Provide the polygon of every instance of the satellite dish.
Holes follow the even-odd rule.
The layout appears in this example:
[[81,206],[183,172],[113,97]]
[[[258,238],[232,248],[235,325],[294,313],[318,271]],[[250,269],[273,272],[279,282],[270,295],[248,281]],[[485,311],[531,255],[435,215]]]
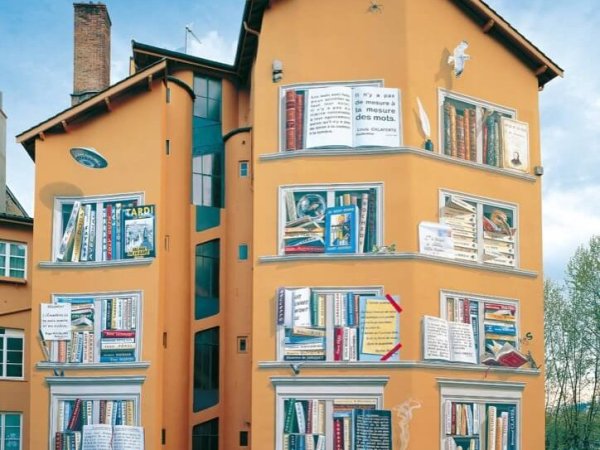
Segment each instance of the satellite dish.
[[70,152],[75,161],[79,164],[89,168],[96,169],[100,169],[108,167],[108,161],[98,152],[94,148],[75,147],[70,149]]

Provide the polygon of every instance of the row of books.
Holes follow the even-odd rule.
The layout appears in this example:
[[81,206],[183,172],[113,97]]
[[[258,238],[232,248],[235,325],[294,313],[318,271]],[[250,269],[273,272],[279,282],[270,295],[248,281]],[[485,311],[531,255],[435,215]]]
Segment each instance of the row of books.
[[86,301],[81,303],[77,302],[71,303],[71,339],[68,341],[53,341],[50,357],[52,362],[71,363],[89,363],[94,362],[95,344],[94,328],[95,318],[95,312],[94,303]]
[[[398,345],[399,333],[399,323],[397,310],[387,297],[377,297],[374,292],[365,292],[361,293],[340,291],[323,293],[306,288],[279,288],[277,294],[277,325],[283,328],[282,356],[283,360],[326,360],[328,343],[327,324],[333,325],[329,335],[331,350],[330,358],[335,361],[380,360]],[[399,356],[394,353],[389,356],[396,360]],[[331,322],[327,322],[327,314],[331,314]]]
[[478,131],[481,130],[482,142],[482,163],[488,165],[499,167],[501,163],[501,121],[502,115],[498,112],[483,108],[479,117],[475,106],[456,100],[446,98],[443,105],[444,123],[444,154],[465,160],[478,161]]
[[135,419],[135,406],[133,400],[83,400],[78,398],[74,400],[66,400],[60,401],[58,406],[57,429],[62,432],[65,431],[81,431],[83,426],[87,424],[134,425]]
[[154,205],[148,205],[136,206],[136,200],[125,202],[86,203],[74,202],[63,232],[56,257],[57,261],[73,262],[106,261],[130,258],[151,257],[155,256],[154,239],[154,226],[155,218]]
[[495,264],[512,267],[515,265],[515,235],[516,231],[512,226],[512,219],[507,212],[501,209],[489,207],[485,206],[482,221],[484,244],[484,259],[486,263]]
[[475,403],[463,403],[446,400],[444,406],[445,430],[445,435],[472,436],[479,435],[480,427],[480,417],[479,404]]
[[289,191],[285,192],[286,215],[286,221],[283,238],[284,242],[284,250],[285,254],[310,253],[363,253],[371,251],[376,243],[376,194],[374,188],[367,191],[355,192],[335,192],[335,206],[327,207],[327,192],[303,193],[296,193]]
[[[101,328],[98,333],[96,329],[95,312],[96,303],[89,299],[68,299],[71,306],[71,339],[67,341],[53,341],[50,353],[50,361],[64,363],[92,363],[97,361],[96,351],[100,350],[99,357],[100,362],[132,362],[136,360],[136,337],[138,300],[132,297],[115,297],[100,300],[102,318],[100,322]],[[60,303],[66,299],[59,299]]]

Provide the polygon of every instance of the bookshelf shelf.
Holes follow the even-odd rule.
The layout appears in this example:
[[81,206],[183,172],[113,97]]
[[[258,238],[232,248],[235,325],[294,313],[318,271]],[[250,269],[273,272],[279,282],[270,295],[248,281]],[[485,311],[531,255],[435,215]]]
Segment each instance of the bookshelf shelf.
[[131,266],[141,266],[150,265],[155,258],[145,258],[141,259],[127,259],[123,260],[101,261],[77,262],[67,262],[45,261],[39,261],[39,268],[50,269],[79,269],[102,268],[112,267]]
[[485,165],[472,161],[464,160],[438,153],[425,150],[421,148],[406,146],[385,148],[379,147],[346,148],[342,149],[327,149],[323,148],[307,149],[285,152],[267,153],[260,155],[259,160],[265,163],[300,158],[329,157],[367,156],[398,155],[407,155],[420,157],[434,160],[444,164],[450,164],[461,166],[518,179],[529,182],[535,182],[539,178],[530,174],[517,172],[498,167]]
[[144,361],[124,363],[57,363],[44,361],[36,363],[36,368],[42,370],[51,370],[55,369],[64,370],[96,370],[119,369],[146,369],[150,367],[150,361]]
[[289,255],[272,255],[259,257],[259,263],[284,263],[298,261],[314,261],[365,260],[420,260],[426,262],[440,263],[493,272],[507,273],[516,276],[535,278],[539,275],[537,271],[497,266],[486,265],[479,263],[456,260],[411,252],[394,252],[392,253],[345,254],[311,254]]
[[506,374],[509,373],[530,376],[538,376],[542,373],[539,369],[527,368],[516,368],[467,364],[436,362],[413,360],[401,360],[403,361],[381,362],[370,362],[358,361],[354,362],[322,361],[259,361],[258,367],[265,370],[276,369],[290,369],[294,366],[298,369],[302,370],[302,368],[320,369],[345,368],[350,369],[354,368],[359,369],[421,369],[442,370],[457,371]]

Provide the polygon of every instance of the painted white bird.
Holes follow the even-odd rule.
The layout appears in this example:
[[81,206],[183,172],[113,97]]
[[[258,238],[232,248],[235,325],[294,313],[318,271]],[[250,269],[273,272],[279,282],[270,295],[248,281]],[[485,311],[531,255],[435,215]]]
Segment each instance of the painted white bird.
[[470,59],[470,55],[465,54],[465,52],[468,47],[468,41],[463,40],[456,46],[453,52],[453,55],[450,55],[448,59],[448,64],[454,65],[454,71],[456,78],[460,77],[464,70],[465,62]]

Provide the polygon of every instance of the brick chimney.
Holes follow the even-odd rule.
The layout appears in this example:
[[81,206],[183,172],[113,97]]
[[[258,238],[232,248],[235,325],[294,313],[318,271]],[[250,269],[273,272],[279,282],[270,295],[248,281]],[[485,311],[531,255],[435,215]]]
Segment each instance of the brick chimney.
[[74,3],[74,78],[72,98],[72,105],[76,105],[106,88],[110,85],[110,33],[111,23],[106,6],[101,3],[91,3]]

